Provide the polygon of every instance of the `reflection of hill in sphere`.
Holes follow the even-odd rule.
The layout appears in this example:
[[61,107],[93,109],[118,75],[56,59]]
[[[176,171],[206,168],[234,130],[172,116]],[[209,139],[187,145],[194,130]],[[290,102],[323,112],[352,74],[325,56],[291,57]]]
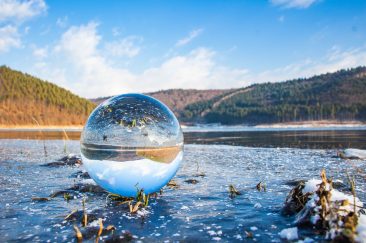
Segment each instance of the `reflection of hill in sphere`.
[[93,179],[106,190],[125,196],[135,196],[137,188],[143,189],[147,193],[157,191],[163,186],[174,176],[183,157],[183,135],[177,119],[169,109],[159,101],[151,97],[139,94],[127,94],[114,97],[100,104],[91,114],[85,126],[81,136],[81,152],[84,165]]

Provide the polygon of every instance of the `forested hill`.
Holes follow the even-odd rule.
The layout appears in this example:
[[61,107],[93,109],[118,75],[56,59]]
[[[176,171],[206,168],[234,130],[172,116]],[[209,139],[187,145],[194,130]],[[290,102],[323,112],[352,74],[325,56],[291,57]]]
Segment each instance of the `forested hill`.
[[27,125],[35,125],[38,123],[41,125],[83,125],[89,114],[95,106],[95,104],[86,99],[77,96],[70,92],[51,83],[39,79],[27,74],[13,70],[5,66],[0,66],[0,126]]
[[[222,90],[189,90],[177,89],[160,91],[148,94],[166,103],[174,112],[182,123],[211,123],[234,124],[247,124],[252,125],[257,124],[322,120],[334,120],[345,121],[356,120],[366,122],[366,67],[360,67],[316,76],[309,78],[292,80],[284,82],[257,84],[240,89]],[[77,96],[68,91],[53,84],[39,79],[27,74],[13,70],[5,66],[0,66],[0,126],[29,125],[83,125],[88,116],[95,106],[91,101]],[[96,103],[102,102],[105,98],[92,100]]]
[[[145,94],[155,98],[161,101],[165,104],[177,115],[181,114],[180,113],[187,105],[202,101],[206,101],[230,92],[231,90],[218,89],[214,90],[206,90],[184,89],[170,89],[168,90],[164,90],[148,93]],[[94,103],[98,104],[111,97],[100,97],[102,98],[91,99]]]
[[256,124],[290,122],[316,120],[333,120],[346,121],[353,120],[366,121],[366,67],[354,68],[316,76],[309,78],[292,80],[284,82],[257,84],[241,89],[234,90],[224,95],[215,97],[209,100],[194,103],[186,106],[179,112],[180,120],[186,122],[216,123],[229,124]]

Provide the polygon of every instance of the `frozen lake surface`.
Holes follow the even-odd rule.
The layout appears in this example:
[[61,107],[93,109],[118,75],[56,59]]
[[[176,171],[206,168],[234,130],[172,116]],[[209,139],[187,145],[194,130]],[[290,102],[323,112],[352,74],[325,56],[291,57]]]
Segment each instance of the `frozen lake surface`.
[[[102,217],[104,226],[112,225],[116,227],[114,235],[127,235],[123,232],[129,231],[133,240],[149,241],[209,241],[213,240],[230,241],[246,240],[246,231],[253,235],[252,240],[264,242],[281,242],[279,232],[286,228],[294,227],[294,218],[282,214],[281,210],[287,194],[298,181],[319,178],[321,170],[325,168],[329,177],[343,181],[344,187],[339,189],[347,190],[347,173],[356,177],[357,196],[365,203],[365,176],[366,160],[355,160],[349,161],[334,157],[338,150],[325,148],[315,149],[247,147],[218,144],[194,144],[186,145],[183,163],[174,179],[180,187],[176,188],[163,187],[163,193],[156,198],[152,198],[144,214],[130,214],[126,205],[120,205],[106,200],[107,192],[79,192],[71,194],[74,198],[68,201],[61,195],[46,201],[32,201],[31,197],[48,197],[51,193],[70,188],[81,183],[90,183],[92,181],[74,177],[75,173],[84,169],[76,166],[47,167],[42,164],[58,160],[65,155],[64,140],[44,140],[47,152],[45,158],[43,140],[33,140],[1,139],[0,147],[0,241],[19,241],[30,242],[39,241],[66,242],[75,240],[74,223],[84,232],[79,221],[71,221],[63,219],[74,209],[82,210],[82,198],[86,197],[86,206],[91,223],[88,227],[90,234],[86,236],[90,242],[94,241],[97,230],[93,233],[93,226],[98,226],[96,219]],[[323,239],[312,228],[299,228],[299,239],[309,237],[315,240]],[[66,152],[79,154],[79,141],[66,141]],[[233,198],[229,197],[228,187],[231,183],[243,194]],[[267,191],[256,191],[256,185],[261,181],[265,183]],[[111,234],[106,234],[102,239],[111,241]],[[189,183],[192,179],[197,180],[196,184]]]

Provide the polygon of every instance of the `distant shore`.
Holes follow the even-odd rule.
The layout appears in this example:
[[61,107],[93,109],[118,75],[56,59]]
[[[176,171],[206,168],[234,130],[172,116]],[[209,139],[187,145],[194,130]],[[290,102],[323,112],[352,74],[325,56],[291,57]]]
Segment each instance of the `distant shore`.
[[312,127],[316,128],[325,127],[349,127],[366,126],[366,122],[354,121],[347,121],[327,120],[318,120],[316,121],[306,121],[292,122],[278,123],[268,124],[256,125],[255,127],[261,128],[262,127],[278,128],[287,127],[292,127],[296,128],[297,127],[307,127],[311,128]]
[[83,126],[74,126],[76,125],[70,126],[65,126],[45,125],[38,126],[34,125],[12,125],[14,126],[6,125],[0,125],[0,130],[10,130],[21,131],[19,130],[28,131],[40,131],[38,130],[47,131],[64,131],[62,130],[69,131],[81,131],[83,128]]
[[[198,128],[196,129],[207,127],[241,127],[260,128],[258,129],[267,128],[314,128],[325,128],[334,127],[339,128],[343,127],[347,128],[358,127],[365,127],[366,123],[358,121],[342,121],[344,122],[333,120],[319,120],[317,121],[304,121],[294,122],[276,123],[270,124],[248,125],[242,124],[232,125],[210,124],[202,124],[188,125],[182,124],[181,126],[183,130],[191,128]],[[80,131],[84,128],[80,125],[65,126],[51,125],[43,125],[39,126],[33,125],[0,125],[0,131],[41,131]]]

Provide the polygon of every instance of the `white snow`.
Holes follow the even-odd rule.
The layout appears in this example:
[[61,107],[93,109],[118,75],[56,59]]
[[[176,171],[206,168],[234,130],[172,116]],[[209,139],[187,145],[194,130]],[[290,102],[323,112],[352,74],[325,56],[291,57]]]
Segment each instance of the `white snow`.
[[[310,220],[312,224],[316,224],[316,222],[320,219],[319,212],[319,208],[317,205],[319,198],[315,193],[322,182],[321,180],[313,179],[307,181],[302,191],[303,194],[308,193],[313,193],[310,198],[310,199],[306,204],[304,209],[298,213],[297,218],[295,222],[299,222],[310,213]],[[324,188],[329,191],[331,195],[330,201],[334,202],[338,202],[347,200],[349,202],[344,206],[340,206],[341,211],[340,209],[337,213],[341,215],[345,215],[349,212],[354,211],[354,201],[356,205],[356,213],[359,213],[360,208],[362,208],[363,204],[358,197],[354,198],[353,195],[346,194],[330,187],[330,184],[327,183]],[[357,234],[358,234],[356,242],[366,243],[366,215],[360,215],[358,224],[357,229]],[[294,228],[290,228],[284,230],[280,232],[281,238],[287,238],[287,236],[291,237],[292,235],[287,231],[290,230],[296,231]],[[335,229],[330,229],[327,233],[326,238],[331,239],[335,237],[337,233]],[[341,226],[341,224],[338,225]]]
[[90,222],[88,226],[91,227],[99,227],[100,225],[99,224],[99,220],[95,220],[91,222]]
[[92,179],[85,179],[81,181],[83,182],[81,183],[88,184],[97,185],[95,181]]
[[344,152],[345,156],[348,157],[357,157],[361,159],[366,159],[366,150],[356,149],[345,149]]
[[212,230],[207,231],[208,234],[212,236],[212,235],[216,235],[216,232]]
[[358,224],[356,229],[357,233],[356,242],[362,243],[366,243],[366,215],[363,214],[362,213],[358,219]]
[[307,237],[303,240],[299,240],[298,243],[310,243],[314,242],[314,240],[308,237]]
[[250,227],[251,232],[252,231],[255,231],[259,229],[255,226],[254,226]]
[[262,208],[262,205],[260,203],[256,203],[254,206],[254,208]]
[[[339,201],[348,200],[348,201],[350,204],[346,206],[342,206],[342,209],[345,209],[349,211],[353,211],[354,207],[353,202],[354,204],[354,199],[353,195],[348,195],[341,192],[337,190],[333,189],[331,192],[331,201]],[[363,208],[363,204],[357,197],[355,198],[356,202],[356,206],[359,207],[355,210],[358,212],[359,208]]]
[[318,188],[322,181],[318,179],[311,179],[306,182],[304,187],[302,191],[304,195],[306,193],[311,193],[315,192]]
[[143,217],[147,216],[149,213],[149,211],[144,208],[142,208],[137,211],[138,216]]
[[297,227],[293,227],[291,228],[283,229],[279,234],[281,238],[289,240],[297,240],[298,238],[298,229]]

